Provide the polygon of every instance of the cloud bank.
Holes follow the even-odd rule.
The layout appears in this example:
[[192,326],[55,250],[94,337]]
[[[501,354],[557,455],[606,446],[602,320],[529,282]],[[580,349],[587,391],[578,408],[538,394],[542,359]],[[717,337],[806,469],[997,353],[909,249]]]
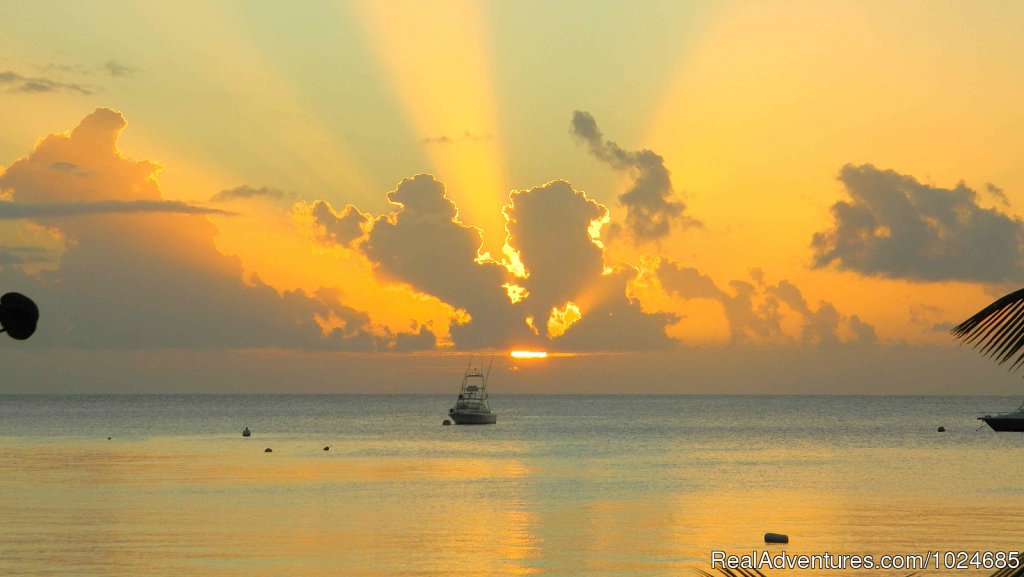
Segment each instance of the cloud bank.
[[287,348],[350,350],[371,350],[384,346],[382,338],[373,331],[365,314],[342,305],[337,295],[325,290],[313,296],[302,291],[279,292],[254,277],[245,280],[238,260],[219,253],[214,243],[217,230],[204,214],[162,198],[154,177],[158,165],[124,158],[117,150],[117,139],[126,122],[119,113],[102,108],[85,117],[70,134],[53,134],[40,141],[30,155],[17,161],[0,174],[0,187],[15,199],[4,210],[20,207],[19,218],[46,218],[46,225],[59,233],[67,245],[58,269],[31,275],[16,266],[6,266],[0,274],[3,286],[31,294],[44,312],[33,346],[57,345],[110,348],[168,347]]
[[[833,227],[813,235],[814,266],[819,268],[834,264],[840,269],[853,271],[864,275],[924,281],[1018,282],[1024,278],[1024,221],[997,210],[979,206],[977,193],[962,182],[949,190],[923,184],[912,177],[866,164],[861,166],[847,165],[840,170],[839,179],[850,198],[832,205]],[[997,196],[1002,192],[989,187],[989,192]]]

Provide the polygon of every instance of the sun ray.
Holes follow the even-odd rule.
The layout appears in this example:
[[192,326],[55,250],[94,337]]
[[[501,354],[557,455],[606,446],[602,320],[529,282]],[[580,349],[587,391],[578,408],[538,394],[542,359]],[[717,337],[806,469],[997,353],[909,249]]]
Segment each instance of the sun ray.
[[464,222],[478,226],[484,230],[486,250],[499,255],[504,241],[504,221],[500,212],[510,189],[505,167],[489,48],[485,39],[486,21],[481,3],[468,0],[450,0],[422,3],[387,1],[356,3],[355,10],[367,30],[367,35],[377,40],[372,47],[386,70],[417,137],[424,145],[435,176],[447,184],[448,194],[458,203]]

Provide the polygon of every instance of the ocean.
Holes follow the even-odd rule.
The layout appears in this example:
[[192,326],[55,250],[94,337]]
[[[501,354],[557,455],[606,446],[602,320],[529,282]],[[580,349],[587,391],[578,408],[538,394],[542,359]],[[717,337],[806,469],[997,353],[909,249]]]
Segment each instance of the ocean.
[[[865,556],[928,556],[924,575],[993,574],[996,554],[1024,549],[1024,433],[994,433],[975,419],[980,414],[1014,410],[1021,399],[990,397],[690,396],[507,396],[494,391],[490,402],[500,418],[494,426],[441,426],[454,396],[267,395],[0,396],[0,575],[149,576],[438,576],[442,575],[681,576],[712,568],[713,555]],[[789,570],[761,566],[766,575],[907,575],[914,570],[844,569]],[[936,568],[976,551],[992,554],[963,569]],[[787,533],[789,545],[765,545],[764,532]]]

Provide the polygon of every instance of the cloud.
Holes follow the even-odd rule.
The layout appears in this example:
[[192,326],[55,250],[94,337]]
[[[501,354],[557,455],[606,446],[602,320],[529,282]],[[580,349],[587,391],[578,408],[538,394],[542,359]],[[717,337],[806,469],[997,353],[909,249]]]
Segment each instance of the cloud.
[[[506,220],[507,255],[522,264],[525,279],[511,274],[512,262],[498,262],[480,253],[482,238],[480,230],[461,221],[456,204],[447,195],[444,184],[429,175],[424,174],[402,180],[387,198],[397,209],[388,214],[371,218],[349,205],[340,215],[322,200],[298,205],[300,212],[309,212],[323,231],[320,240],[349,247],[366,256],[380,282],[408,285],[420,293],[433,296],[459,311],[450,321],[449,329],[454,346],[461,349],[504,348],[515,346],[553,347],[559,350],[602,350],[662,348],[674,344],[664,331],[677,318],[667,313],[649,314],[642,311],[638,302],[627,295],[627,285],[637,274],[631,267],[605,268],[603,248],[596,239],[607,220],[607,209],[564,181],[556,181],[524,191],[513,191],[502,210]],[[426,347],[434,334],[421,326],[418,334],[395,335],[394,348]]]
[[393,345],[390,350],[397,352],[407,352],[431,350],[435,348],[437,344],[436,336],[425,326],[421,326],[417,333],[400,333],[396,335]]
[[226,202],[234,200],[245,200],[259,198],[264,198],[274,200],[281,200],[289,196],[284,192],[274,188],[263,186],[265,187],[256,188],[249,185],[242,185],[235,188],[221,191],[217,193],[211,198],[211,202]]
[[84,95],[91,95],[95,92],[90,86],[74,83],[68,83],[44,77],[28,77],[10,70],[0,72],[0,86],[6,87],[8,92],[23,93],[44,93],[63,92]]
[[604,270],[603,250],[589,233],[608,219],[608,210],[564,181],[554,181],[525,191],[512,191],[509,202],[503,209],[506,220],[507,242],[518,254],[529,277],[516,282],[529,292],[525,306],[528,314],[541,323],[538,327],[541,336],[547,337],[546,322],[552,309],[563,306],[574,299],[593,283],[599,282]]
[[[15,162],[0,175],[0,187],[14,196],[13,206],[60,207],[59,211],[37,209],[21,217],[52,217],[46,224],[57,230],[67,244],[57,269],[30,274],[15,266],[0,270],[2,285],[31,295],[42,309],[40,327],[29,346],[65,346],[91,348],[185,347],[190,348],[287,348],[349,350],[373,350],[385,346],[365,314],[341,304],[339,294],[323,290],[312,296],[300,290],[279,292],[254,276],[245,279],[239,260],[219,253],[214,242],[218,230],[205,215],[164,200],[154,177],[159,166],[149,162],[127,159],[117,149],[117,139],[126,122],[119,113],[104,108],[87,115],[71,133],[53,134],[39,141],[30,155]],[[55,163],[77,167],[84,171],[53,169]],[[90,218],[68,217],[89,210]]]
[[921,281],[945,281],[952,280],[986,282],[1020,281],[1024,276],[1024,221],[997,210],[979,207],[977,193],[962,182],[952,189],[943,189],[922,184],[912,177],[866,164],[861,166],[845,165],[838,176],[850,198],[832,206],[833,225],[831,229],[813,234],[814,267],[819,268],[834,264],[840,269],[854,271],[865,275]]
[[314,235],[321,242],[327,244],[338,244],[344,246],[349,246],[365,236],[366,232],[372,225],[372,217],[359,211],[356,207],[350,204],[345,207],[341,213],[336,212],[329,202],[317,200],[310,203],[297,203],[296,210],[310,215],[316,228]]
[[588,112],[574,111],[571,126],[571,133],[579,140],[588,144],[591,155],[616,169],[629,172],[635,179],[630,189],[618,197],[619,203],[627,209],[625,229],[637,241],[643,242],[660,240],[670,233],[673,225],[688,226],[700,226],[699,222],[685,214],[686,207],[682,201],[672,200],[674,193],[670,175],[661,156],[650,150],[626,151],[613,142],[604,140],[594,118]]
[[753,342],[768,342],[787,339],[783,329],[784,309],[779,305],[784,305],[800,320],[800,342],[822,345],[832,345],[844,342],[872,344],[877,341],[874,328],[856,316],[845,317],[829,302],[821,301],[816,309],[809,305],[796,285],[784,279],[772,286],[765,282],[763,272],[758,269],[751,271],[753,283],[735,279],[729,283],[730,291],[721,288],[709,277],[694,269],[663,258],[656,271],[658,279],[668,293],[684,300],[697,299],[711,299],[719,302],[728,322],[731,338],[734,343]]
[[429,175],[422,174],[401,181],[395,190],[388,193],[387,198],[399,210],[375,219],[365,242],[360,245],[362,251],[374,264],[376,274],[386,281],[409,284],[417,290],[436,297],[456,308],[465,311],[472,319],[468,322],[451,326],[452,338],[457,347],[471,349],[507,346],[519,340],[533,339],[521,317],[501,286],[509,279],[508,271],[499,263],[481,258],[479,251],[482,241],[479,229],[464,224],[460,221],[455,203],[447,197],[444,185]]
[[134,201],[110,200],[108,201],[78,202],[54,202],[36,203],[0,201],[0,219],[32,219],[100,215],[152,213],[199,214],[208,215],[232,215],[232,213],[222,210],[187,204],[180,201],[156,200],[142,200]]
[[988,193],[1005,207],[1010,207],[1010,201],[1003,189],[990,182],[984,184]]
[[134,76],[137,70],[136,68],[128,66],[115,60],[111,59],[104,63],[103,68],[106,73],[113,77],[117,78],[130,77]]

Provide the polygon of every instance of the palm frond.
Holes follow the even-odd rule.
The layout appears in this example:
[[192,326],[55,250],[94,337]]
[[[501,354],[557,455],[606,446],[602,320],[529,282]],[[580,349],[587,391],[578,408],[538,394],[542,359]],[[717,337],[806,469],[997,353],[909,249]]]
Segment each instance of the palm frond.
[[1002,364],[1017,356],[1009,370],[1014,370],[1024,365],[1024,352],[1020,352],[1024,345],[1024,288],[1002,297],[950,330],[954,337],[972,345],[984,355]]

